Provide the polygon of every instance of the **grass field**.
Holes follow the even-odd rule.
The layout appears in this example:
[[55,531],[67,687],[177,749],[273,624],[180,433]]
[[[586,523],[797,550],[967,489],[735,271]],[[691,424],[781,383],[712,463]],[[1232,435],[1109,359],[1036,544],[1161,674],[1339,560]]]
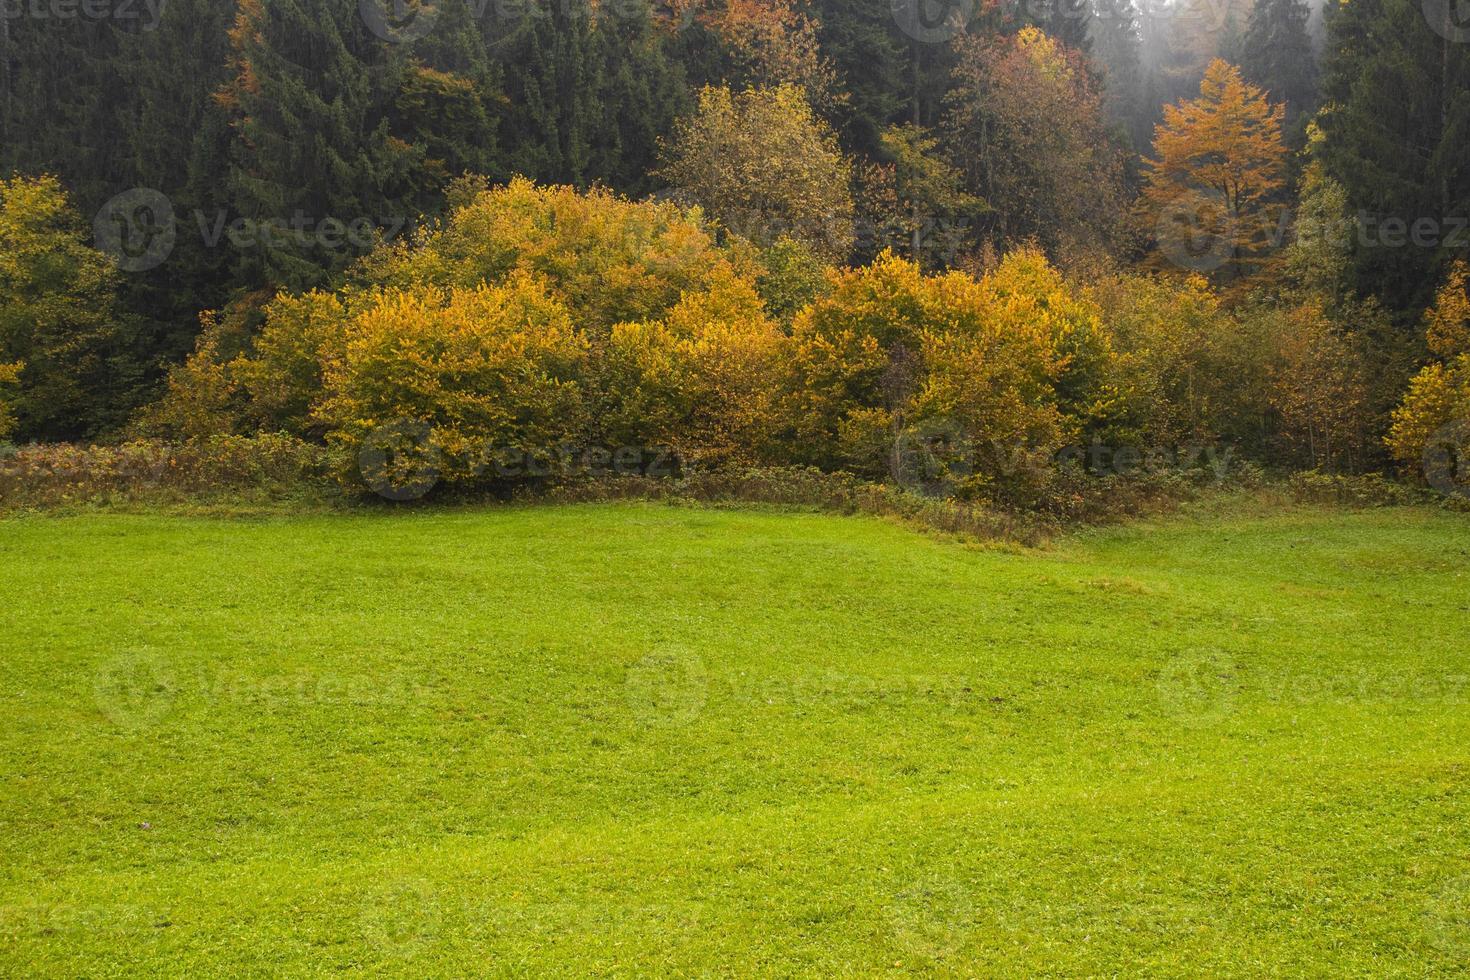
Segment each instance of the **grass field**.
[[1200,514],[1070,537],[1041,552],[972,549],[871,519],[627,505],[235,520],[116,515],[0,521],[0,712],[0,972],[8,975],[327,974],[362,968],[405,974],[864,974],[1451,975],[1470,960],[1470,520],[1425,510]]

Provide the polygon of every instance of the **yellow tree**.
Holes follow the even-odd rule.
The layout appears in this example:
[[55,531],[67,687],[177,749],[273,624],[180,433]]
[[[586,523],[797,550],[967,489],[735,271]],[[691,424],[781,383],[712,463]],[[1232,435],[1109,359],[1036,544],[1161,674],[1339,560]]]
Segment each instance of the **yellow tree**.
[[1222,284],[1234,283],[1266,267],[1272,249],[1279,243],[1283,206],[1279,200],[1285,181],[1286,149],[1282,141],[1284,106],[1270,104],[1265,91],[1244,81],[1237,68],[1217,58],[1207,67],[1198,98],[1164,108],[1164,120],[1155,130],[1155,159],[1146,161],[1145,186],[1139,205],[1145,233],[1153,237],[1155,262],[1209,275]]
[[666,164],[660,174],[669,181],[678,197],[699,205],[725,227],[760,245],[770,245],[784,236],[800,241],[826,260],[845,260],[853,239],[853,205],[850,189],[850,164],[840,148],[835,134],[810,106],[802,90],[789,84],[770,89],[752,89],[736,94],[725,88],[706,87],[700,92],[697,112],[677,124],[671,140],[663,146]]
[[725,0],[709,7],[701,18],[725,44],[734,63],[735,75],[755,87],[793,85],[801,89],[814,109],[826,113],[848,101],[831,60],[822,54],[818,36],[820,24],[794,0]]
[[1470,264],[1455,262],[1425,319],[1428,346],[1440,360],[1425,366],[1413,380],[1400,405],[1394,412],[1392,425],[1385,441],[1393,456],[1407,472],[1419,471],[1432,485],[1444,492],[1470,497]]

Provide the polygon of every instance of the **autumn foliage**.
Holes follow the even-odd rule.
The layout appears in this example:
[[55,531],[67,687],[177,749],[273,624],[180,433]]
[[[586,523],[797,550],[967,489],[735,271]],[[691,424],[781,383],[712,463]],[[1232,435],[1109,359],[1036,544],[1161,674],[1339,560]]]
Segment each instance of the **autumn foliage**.
[[1144,233],[1153,237],[1157,265],[1204,273],[1221,283],[1234,283],[1262,270],[1269,260],[1272,247],[1278,243],[1287,151],[1282,141],[1284,106],[1271,104],[1265,91],[1242,80],[1239,69],[1217,58],[1206,69],[1198,98],[1164,108],[1164,120],[1156,129],[1153,160],[1146,161],[1145,185],[1138,207]]
[[1470,493],[1470,266],[1463,262],[1454,264],[1425,319],[1427,341],[1436,358],[1413,378],[1401,404],[1395,412],[1386,442],[1395,459],[1412,477],[1442,480]]

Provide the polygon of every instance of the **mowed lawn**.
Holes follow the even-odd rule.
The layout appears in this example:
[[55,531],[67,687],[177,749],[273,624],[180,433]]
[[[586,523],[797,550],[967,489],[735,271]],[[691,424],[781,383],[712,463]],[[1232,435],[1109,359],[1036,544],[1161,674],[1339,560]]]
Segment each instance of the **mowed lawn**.
[[332,974],[360,968],[407,975],[844,974],[1452,975],[1470,961],[1470,519],[1421,509],[1201,514],[1069,537],[1037,552],[968,548],[870,518],[627,505],[243,519],[113,515],[0,521],[0,973],[17,976]]

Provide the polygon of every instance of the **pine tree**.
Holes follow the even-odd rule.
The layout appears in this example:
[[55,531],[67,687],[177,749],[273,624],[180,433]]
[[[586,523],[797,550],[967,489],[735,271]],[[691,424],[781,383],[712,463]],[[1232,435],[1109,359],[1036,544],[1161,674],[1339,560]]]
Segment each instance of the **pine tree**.
[[1409,335],[1451,262],[1470,254],[1470,141],[1470,44],[1458,43],[1451,23],[1429,24],[1425,12],[1438,10],[1447,18],[1452,4],[1422,6],[1412,0],[1354,0],[1334,12],[1329,22],[1329,42],[1323,80],[1323,98],[1328,107],[1320,119],[1325,138],[1321,158],[1328,173],[1345,187],[1351,212],[1361,219],[1353,263],[1355,284],[1360,294],[1374,296],[1399,313],[1405,333]]
[[1240,66],[1245,79],[1265,89],[1274,101],[1286,104],[1286,130],[1299,143],[1304,133],[1305,122],[1315,109],[1317,85],[1315,55],[1308,31],[1310,10],[1302,0],[1257,0],[1250,14],[1242,44]]
[[[232,74],[218,95],[232,125],[228,185],[233,210],[247,223],[238,234],[243,285],[274,284],[300,288],[318,285],[372,244],[362,232],[371,224],[393,233],[440,206],[444,184],[454,173],[487,165],[486,148],[493,145],[489,109],[498,97],[487,90],[488,66],[472,59],[474,46],[483,44],[463,8],[414,8],[413,15],[436,18],[429,33],[386,37],[354,5],[328,0],[242,0],[231,36]],[[441,69],[429,60],[438,55],[471,59],[463,74]]]
[[1092,61],[1101,75],[1104,95],[1103,104],[1110,121],[1123,129],[1134,147],[1146,146],[1154,121],[1154,106],[1147,104],[1141,53],[1140,17],[1133,0],[1096,0],[1090,23],[1090,50]]
[[654,165],[658,137],[670,131],[674,118],[690,104],[681,68],[667,56],[668,38],[643,0],[602,7],[558,2],[532,16],[497,25],[490,45],[504,68],[512,116],[502,132],[511,170],[541,181],[586,186],[598,181],[626,193],[642,193],[651,186],[648,174]]

